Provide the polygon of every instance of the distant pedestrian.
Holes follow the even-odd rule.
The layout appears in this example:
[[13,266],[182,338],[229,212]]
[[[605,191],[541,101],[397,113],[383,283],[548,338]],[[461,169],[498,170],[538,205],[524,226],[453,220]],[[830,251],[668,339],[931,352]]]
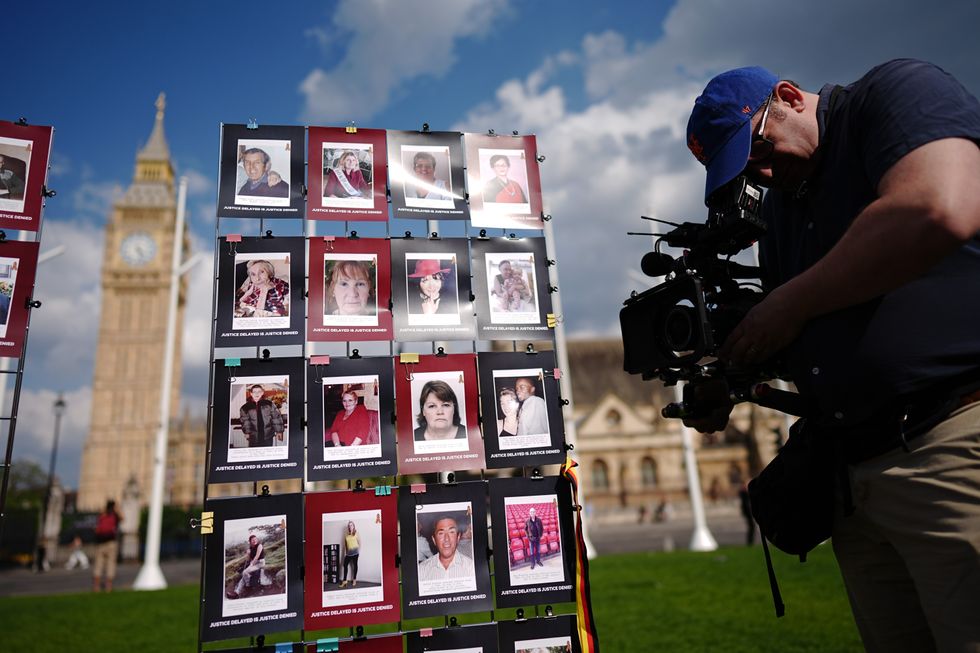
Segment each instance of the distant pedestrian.
[[118,538],[119,528],[122,518],[116,510],[114,500],[108,500],[104,511],[98,515],[95,530],[95,535],[97,544],[93,572],[93,591],[98,592],[103,588],[107,592],[111,592],[116,569],[118,550]]
[[71,544],[72,550],[70,555],[65,565],[65,569],[70,570],[80,566],[83,570],[89,568],[89,560],[84,551],[82,545],[82,540],[77,534],[73,539]]

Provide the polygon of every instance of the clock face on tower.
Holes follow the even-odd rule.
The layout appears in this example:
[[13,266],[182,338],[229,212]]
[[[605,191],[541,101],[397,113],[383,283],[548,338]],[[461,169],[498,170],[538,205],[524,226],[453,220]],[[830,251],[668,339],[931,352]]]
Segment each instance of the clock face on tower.
[[142,267],[151,261],[155,256],[157,249],[154,239],[148,234],[144,232],[133,232],[124,238],[120,247],[120,254],[123,261],[133,267]]

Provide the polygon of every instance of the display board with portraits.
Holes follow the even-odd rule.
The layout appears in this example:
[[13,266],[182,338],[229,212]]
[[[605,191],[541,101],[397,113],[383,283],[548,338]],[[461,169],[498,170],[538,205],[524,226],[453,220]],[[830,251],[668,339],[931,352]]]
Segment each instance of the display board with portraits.
[[487,527],[485,483],[478,481],[448,485],[431,484],[413,488],[411,493],[402,492],[399,504],[399,519],[400,523],[403,614],[406,619],[490,610],[492,603],[487,550]]
[[560,615],[556,616],[514,621],[503,621],[498,623],[498,634],[499,648],[500,652],[527,653],[581,653],[575,615]]
[[387,157],[385,131],[376,129],[359,129],[350,134],[345,128],[308,127],[309,151],[307,219],[316,220],[365,221],[384,221],[388,219],[387,184]]
[[347,358],[329,357],[316,357],[307,368],[308,401],[307,416],[307,479],[313,481],[395,475],[397,470],[397,458],[394,423],[394,388],[392,359],[385,357]]
[[470,276],[470,259],[468,241],[462,238],[437,239],[415,238],[402,238],[391,240],[392,268],[392,309],[395,339],[401,341],[472,340],[476,338],[476,325],[471,297]]
[[19,358],[23,353],[30,309],[28,303],[34,292],[39,246],[39,242],[25,242],[6,240],[0,242],[0,357]]
[[396,489],[391,495],[379,496],[363,491],[313,493],[306,495],[305,592],[305,627],[311,631],[346,626],[397,622],[400,614],[398,574],[396,567],[398,518],[397,503],[399,494]]
[[31,231],[38,231],[41,220],[46,179],[53,135],[53,127],[24,125],[0,120],[0,228]]
[[[304,628],[309,631],[402,623],[401,620],[576,601],[574,512],[569,482],[558,476],[387,486],[385,477],[486,469],[525,468],[565,462],[565,437],[555,352],[479,352],[478,341],[553,340],[552,301],[545,239],[522,237],[359,237],[344,224],[344,235],[297,237],[218,237],[214,348],[297,345],[303,353],[280,358],[214,360],[207,483],[223,483],[302,478],[304,482],[358,480],[355,489],[206,501],[204,509],[214,512],[214,533],[206,540],[201,642]],[[300,218],[340,222],[402,220],[470,220],[473,227],[542,230],[542,201],[535,139],[440,132],[222,125],[217,234],[223,218]],[[496,651],[567,653],[579,650],[572,616],[515,623],[456,626],[404,634],[409,652],[488,653]],[[362,341],[401,342],[473,341],[473,353],[361,357],[353,347]],[[363,638],[339,641],[339,651],[402,651],[403,636]],[[313,343],[347,343],[347,357],[314,354]],[[9,266],[11,292],[21,292],[26,263]],[[4,243],[0,243],[0,319],[5,289]],[[0,157],[7,136],[0,128]]]
[[439,629],[411,632],[406,636],[408,653],[497,653],[497,629],[495,624],[481,624],[477,625],[458,626]]
[[300,344],[304,342],[304,330],[305,240],[300,237],[271,238],[259,237],[244,237],[238,243],[223,237],[218,239],[216,254],[218,261],[217,312],[216,319],[215,348],[260,345],[279,345]]
[[217,215],[224,217],[255,218],[303,218],[305,214],[304,180],[305,154],[305,129],[300,126],[262,126],[255,128],[237,124],[223,124],[221,134]]
[[478,422],[476,372],[476,358],[473,354],[421,355],[418,363],[401,362],[400,357],[395,357],[399,473],[403,475],[442,471],[481,469],[485,464],[483,443]]
[[498,608],[568,602],[575,601],[575,541],[571,492],[568,481],[560,477],[533,477],[529,478],[496,478],[489,481],[491,521],[492,525],[496,604]]
[[479,238],[472,241],[473,280],[475,289],[478,338],[484,340],[552,339],[553,328],[549,326],[548,315],[552,313],[552,306],[544,238]]
[[469,207],[466,201],[461,133],[455,132],[417,132],[388,130],[387,137],[389,180],[393,217],[432,220],[466,220],[469,216]]
[[391,274],[390,245],[386,239],[315,237],[309,239],[309,311],[307,339],[311,341],[391,341],[393,336],[390,302]]
[[467,161],[467,174],[472,226],[511,229],[543,229],[541,189],[535,136],[496,136],[468,133],[464,135]]
[[201,639],[206,642],[302,628],[303,586],[301,571],[303,564],[303,517],[302,494],[240,498],[207,499],[204,510],[213,514],[213,532],[206,536]]
[[303,454],[304,360],[300,358],[270,358],[218,361],[212,378],[214,385],[212,393],[213,410],[211,422],[208,483],[218,483],[296,478],[303,477]]
[[565,437],[554,351],[528,352],[482,352],[478,354],[482,424],[488,468],[493,469],[563,463],[565,459]]

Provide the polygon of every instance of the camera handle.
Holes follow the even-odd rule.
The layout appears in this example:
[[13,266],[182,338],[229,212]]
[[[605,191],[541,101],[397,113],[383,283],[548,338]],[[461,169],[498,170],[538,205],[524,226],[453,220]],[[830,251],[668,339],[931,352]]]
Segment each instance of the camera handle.
[[[785,391],[774,388],[765,383],[759,383],[730,389],[728,398],[732,404],[742,403],[748,401],[764,407],[795,416],[802,417],[806,416],[808,412],[806,403],[798,393]],[[714,403],[685,401],[668,403],[661,411],[664,418],[683,418],[703,416],[718,406]]]

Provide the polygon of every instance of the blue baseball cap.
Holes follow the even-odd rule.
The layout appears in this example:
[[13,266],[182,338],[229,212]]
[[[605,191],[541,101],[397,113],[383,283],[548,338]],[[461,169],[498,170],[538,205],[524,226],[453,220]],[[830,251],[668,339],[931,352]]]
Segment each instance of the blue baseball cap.
[[744,67],[721,73],[709,82],[701,95],[697,98],[687,126],[687,144],[692,153],[707,169],[705,193],[705,203],[712,192],[737,176],[744,168],[748,160],[752,141],[751,118],[762,107],[779,80],[772,72],[760,67]]

